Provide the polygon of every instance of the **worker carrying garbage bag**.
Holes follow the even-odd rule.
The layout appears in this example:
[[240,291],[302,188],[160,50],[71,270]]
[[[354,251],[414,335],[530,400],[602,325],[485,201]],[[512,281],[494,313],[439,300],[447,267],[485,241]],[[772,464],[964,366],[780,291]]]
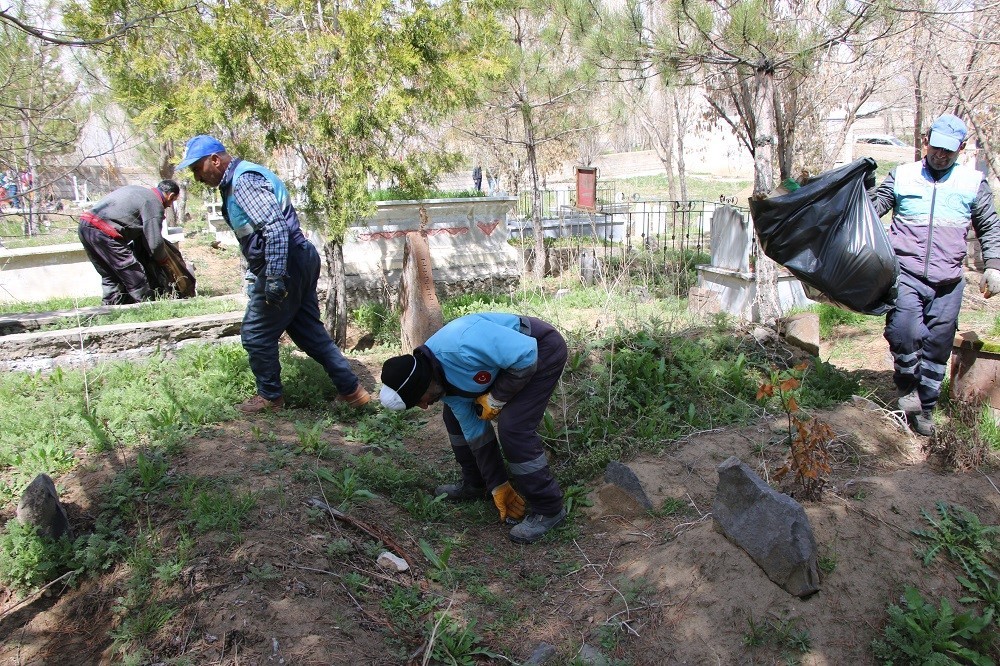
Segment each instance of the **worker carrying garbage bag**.
[[786,268],[806,286],[808,295],[816,300],[827,300],[851,310],[870,315],[884,314],[893,306],[899,264],[886,232],[866,192],[865,181],[872,179],[877,165],[871,158],[864,158],[839,168],[825,172],[789,193],[765,199],[751,200],[750,207],[755,229],[765,255]]
[[958,116],[947,114],[937,117],[923,136],[924,159],[896,166],[879,186],[870,192],[877,214],[893,213],[889,237],[900,263],[901,271],[894,308],[887,314],[884,334],[895,362],[893,379],[899,394],[898,406],[910,419],[914,432],[930,437],[935,429],[934,411],[947,370],[963,298],[968,233],[971,227],[980,242],[985,269],[978,288],[987,299],[1000,291],[1000,223],[987,177],[973,166],[957,162],[966,144],[968,128]]

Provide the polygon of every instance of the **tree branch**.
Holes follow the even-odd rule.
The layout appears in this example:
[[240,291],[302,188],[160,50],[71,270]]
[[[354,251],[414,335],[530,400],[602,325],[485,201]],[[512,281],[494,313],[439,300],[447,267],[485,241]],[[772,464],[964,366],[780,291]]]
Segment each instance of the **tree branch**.
[[25,23],[5,10],[0,10],[0,23],[6,23],[23,32],[44,42],[60,46],[81,47],[97,46],[105,44],[120,38],[129,31],[155,19],[167,15],[194,9],[196,5],[189,5],[178,9],[146,15],[132,21],[126,22],[123,27],[113,33],[102,38],[90,39],[64,38],[60,37],[55,33]]

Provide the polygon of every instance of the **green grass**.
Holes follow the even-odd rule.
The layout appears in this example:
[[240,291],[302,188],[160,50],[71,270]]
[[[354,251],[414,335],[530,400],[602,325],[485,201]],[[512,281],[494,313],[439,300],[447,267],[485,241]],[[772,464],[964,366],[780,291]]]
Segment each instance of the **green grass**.
[[211,314],[225,313],[244,310],[244,304],[234,299],[212,299],[205,297],[196,297],[189,299],[169,299],[139,303],[131,307],[116,308],[111,312],[103,314],[81,315],[70,315],[51,324],[43,326],[41,330],[58,330],[80,326],[99,326],[117,324],[142,323]]
[[473,198],[486,196],[484,192],[471,189],[467,190],[433,190],[425,192],[393,188],[370,191],[370,200],[377,202],[388,201],[405,201],[427,199]]
[[78,243],[76,214],[68,211],[42,213],[42,221],[37,230],[37,234],[29,237],[24,235],[24,218],[21,214],[7,213],[0,215],[0,237],[7,248],[12,249],[71,243]]
[[7,303],[0,304],[0,310],[4,314],[37,313],[66,311],[97,306],[101,306],[101,297],[95,295],[94,297],[76,298],[63,297],[50,299],[42,301]]
[[[735,179],[729,180],[687,175],[687,200],[692,201],[703,201],[718,202],[721,196],[732,197],[752,186],[751,180]],[[614,181],[615,188],[629,197],[636,195],[645,198],[668,198],[670,190],[666,174],[657,175],[620,179]],[[745,206],[747,202],[736,202]]]
[[[233,405],[255,391],[245,352],[238,343],[183,347],[172,360],[159,356],[140,362],[111,362],[85,371],[57,369],[48,375],[15,372],[0,374],[0,419],[5,425],[0,431],[0,465],[14,467],[12,473],[0,483],[0,499],[12,499],[17,485],[37,473],[67,471],[74,462],[74,452],[82,448],[97,451],[155,443],[162,447],[180,442],[199,428],[234,416]],[[281,357],[288,404],[296,407],[329,409],[337,391],[317,362],[296,356],[290,348],[282,346]]]
[[112,312],[101,314],[88,314],[77,310],[101,306],[101,297],[55,298],[42,301],[10,303],[1,304],[2,315],[35,313],[63,313],[65,317],[43,327],[42,330],[60,330],[81,326],[95,326],[125,323],[140,323],[184,317],[239,311],[244,309],[242,302],[232,298],[215,298],[200,296],[188,299],[166,299],[115,308]]

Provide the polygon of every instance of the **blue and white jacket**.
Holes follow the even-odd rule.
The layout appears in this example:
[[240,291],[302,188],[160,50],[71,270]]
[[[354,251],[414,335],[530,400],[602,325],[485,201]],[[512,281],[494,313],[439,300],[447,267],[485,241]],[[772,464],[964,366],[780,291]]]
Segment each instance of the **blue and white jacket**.
[[970,166],[955,164],[946,172],[937,174],[922,161],[897,166],[873,193],[873,203],[879,216],[893,209],[889,236],[902,270],[933,285],[949,284],[961,280],[963,273],[962,264],[967,252],[967,234],[971,223],[980,242],[987,268],[1000,268],[1000,229],[991,191],[984,175]]
[[464,316],[450,322],[430,337],[425,344],[414,350],[430,360],[438,376],[444,378],[445,394],[442,401],[450,407],[459,422],[466,440],[471,443],[485,436],[493,437],[489,422],[479,419],[474,410],[474,399],[489,391],[497,401],[506,402],[525,386],[537,370],[538,353],[536,339],[530,335],[530,325],[526,319],[513,314],[497,313],[482,313]]
[[239,205],[234,194],[233,185],[245,172],[255,172],[268,180],[289,231],[289,243],[293,244],[305,240],[287,188],[278,176],[264,166],[234,157],[235,167],[228,170],[219,186],[223,201],[222,213],[224,218],[237,237],[242,252],[248,263],[248,270],[256,275],[263,275],[265,264],[264,248],[265,238],[262,229],[266,220],[255,220]]

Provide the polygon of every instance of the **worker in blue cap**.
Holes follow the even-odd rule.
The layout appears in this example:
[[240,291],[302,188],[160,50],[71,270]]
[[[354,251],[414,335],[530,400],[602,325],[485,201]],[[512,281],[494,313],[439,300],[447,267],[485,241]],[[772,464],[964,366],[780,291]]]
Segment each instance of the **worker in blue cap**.
[[219,189],[223,204],[223,217],[236,236],[248,266],[247,274],[249,299],[241,329],[241,339],[256,381],[256,395],[236,407],[245,414],[279,410],[284,407],[278,347],[282,333],[287,332],[292,341],[323,366],[338,390],[339,398],[355,408],[370,402],[371,397],[321,323],[316,287],[320,271],[320,258],[316,249],[304,236],[286,186],[274,173],[262,166],[230,155],[221,142],[211,136],[197,135],[187,142],[184,155],[176,169],[190,168],[196,181]]
[[986,176],[972,166],[957,163],[966,143],[969,129],[956,115],[946,114],[936,118],[922,140],[926,153],[921,161],[897,166],[870,195],[879,217],[893,210],[889,237],[901,267],[895,308],[888,313],[884,333],[894,360],[894,380],[898,393],[898,406],[911,420],[912,429],[922,435],[933,436],[935,424],[933,414],[947,369],[958,321],[964,286],[963,261],[966,255],[968,230],[971,225],[981,244],[985,267],[979,290],[988,298],[1000,291],[1000,225]]

